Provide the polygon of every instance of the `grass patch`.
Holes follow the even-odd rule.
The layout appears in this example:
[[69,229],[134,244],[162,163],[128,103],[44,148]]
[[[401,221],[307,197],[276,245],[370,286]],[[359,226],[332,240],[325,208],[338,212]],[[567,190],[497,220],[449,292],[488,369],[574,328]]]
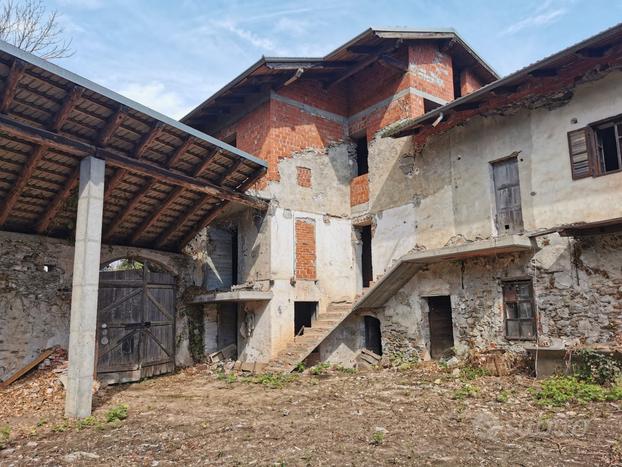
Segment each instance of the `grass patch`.
[[458,389],[452,394],[452,399],[457,400],[463,400],[472,397],[476,397],[479,392],[479,388],[471,384],[465,383]]
[[279,389],[285,386],[285,385],[294,381],[298,378],[298,374],[274,373],[267,373],[263,374],[246,377],[242,381],[253,384],[260,384],[269,388],[274,389]]
[[310,368],[310,373],[317,376],[326,374],[328,371],[330,367],[330,363],[326,362],[322,362]]
[[332,368],[337,371],[342,373],[349,374],[353,374],[357,373],[357,369],[352,367],[345,367],[341,365],[336,365]]
[[220,371],[217,375],[217,379],[221,381],[223,381],[228,384],[232,384],[236,382],[237,382],[238,379],[236,374],[232,373],[225,373],[224,371]]
[[8,425],[0,427],[0,449],[4,449],[7,445],[9,441],[11,432],[11,428]]
[[398,369],[398,371],[407,371],[415,367],[419,363],[419,359],[417,354],[407,354],[403,352],[394,352],[389,356],[389,360],[392,366]]
[[372,435],[371,439],[370,444],[377,446],[378,446],[384,443],[385,436],[385,432],[380,430],[376,430]]
[[496,397],[495,400],[500,403],[504,403],[508,402],[509,398],[510,392],[506,390],[503,390],[499,392]]
[[106,412],[106,421],[109,423],[123,420],[128,417],[128,404],[120,404],[114,407],[113,407]]
[[595,384],[579,380],[575,377],[563,376],[565,377],[552,377],[542,381],[540,389],[531,389],[532,395],[539,405],[554,406],[560,406],[570,403],[581,403],[622,400],[622,386],[618,385],[608,388]]
[[478,367],[466,366],[460,369],[460,379],[471,381],[484,376],[489,376],[490,374],[488,370],[484,368]]

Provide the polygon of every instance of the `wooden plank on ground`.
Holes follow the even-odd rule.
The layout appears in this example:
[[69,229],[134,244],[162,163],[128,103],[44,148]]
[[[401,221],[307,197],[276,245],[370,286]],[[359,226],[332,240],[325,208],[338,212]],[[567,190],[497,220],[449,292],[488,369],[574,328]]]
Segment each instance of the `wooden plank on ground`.
[[19,370],[6,380],[0,384],[0,388],[6,388],[14,382],[30,371],[41,363],[53,353],[54,349],[53,348],[44,351],[36,358],[31,362]]

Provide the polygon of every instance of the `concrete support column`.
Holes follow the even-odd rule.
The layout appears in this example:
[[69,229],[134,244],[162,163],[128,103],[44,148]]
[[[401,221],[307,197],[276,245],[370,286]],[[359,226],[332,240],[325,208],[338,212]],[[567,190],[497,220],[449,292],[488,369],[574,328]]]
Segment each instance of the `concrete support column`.
[[81,160],[80,171],[79,196],[77,214],[74,258],[69,347],[69,361],[65,407],[65,416],[82,418],[91,415],[92,403],[92,389],[95,365],[97,307],[103,209],[105,162],[92,156]]

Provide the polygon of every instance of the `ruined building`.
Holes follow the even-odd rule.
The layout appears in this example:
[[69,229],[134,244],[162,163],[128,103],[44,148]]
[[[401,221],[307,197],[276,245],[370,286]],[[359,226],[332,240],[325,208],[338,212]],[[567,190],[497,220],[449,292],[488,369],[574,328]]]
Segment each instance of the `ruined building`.
[[[501,79],[453,30],[369,29],[323,58],[262,58],[177,123],[71,74],[2,44],[0,56],[3,80],[0,122],[0,225],[0,374],[8,375],[51,344],[67,346],[77,301],[86,299],[76,292],[77,247],[89,249],[89,237],[80,226],[88,217],[86,189],[76,192],[80,164],[104,185],[97,191],[90,258],[100,247],[96,233],[103,232],[100,258],[89,266],[99,272],[97,327],[81,335],[83,347],[94,341],[99,378],[123,382],[166,371],[228,346],[246,366],[285,371],[306,359],[353,365],[360,350],[436,359],[473,348],[562,349],[579,344],[618,344],[622,335],[622,190],[622,26],[617,26]],[[97,285],[80,270],[80,278],[97,293]],[[140,268],[114,268],[124,259]]]

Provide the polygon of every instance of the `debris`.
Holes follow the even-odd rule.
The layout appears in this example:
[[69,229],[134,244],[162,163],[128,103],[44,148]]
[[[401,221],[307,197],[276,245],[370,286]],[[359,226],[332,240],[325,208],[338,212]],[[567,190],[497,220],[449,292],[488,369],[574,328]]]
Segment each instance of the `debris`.
[[28,364],[16,372],[6,380],[0,384],[0,387],[4,388],[7,387],[24,375],[26,374],[36,367],[49,357],[53,353],[55,349],[51,348],[44,351],[36,358]]
[[361,349],[357,354],[355,358],[356,364],[360,367],[367,368],[375,366],[380,364],[382,357],[367,349]]
[[81,451],[78,451],[65,455],[63,459],[68,463],[72,463],[77,462],[83,459],[90,459],[94,460],[100,458],[100,456],[94,453],[87,452]]
[[209,354],[208,359],[209,363],[215,363],[233,359],[237,353],[237,347],[235,344],[231,344],[213,353]]

